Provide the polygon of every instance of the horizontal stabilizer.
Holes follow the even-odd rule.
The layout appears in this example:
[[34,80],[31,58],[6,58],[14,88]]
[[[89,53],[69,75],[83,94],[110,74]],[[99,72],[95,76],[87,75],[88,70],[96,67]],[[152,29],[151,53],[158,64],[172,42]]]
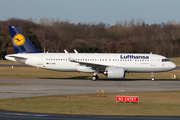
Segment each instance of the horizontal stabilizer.
[[25,63],[28,58],[23,56],[10,55],[6,55],[5,57],[6,59],[14,61],[20,63],[25,64]]

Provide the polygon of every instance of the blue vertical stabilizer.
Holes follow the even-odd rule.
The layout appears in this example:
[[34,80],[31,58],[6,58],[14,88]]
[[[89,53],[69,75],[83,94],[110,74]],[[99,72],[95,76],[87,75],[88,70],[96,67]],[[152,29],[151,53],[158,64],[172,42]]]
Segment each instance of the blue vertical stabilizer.
[[32,44],[28,39],[17,26],[9,26],[10,34],[11,34],[11,38],[13,43],[14,51],[16,54],[19,53],[40,53]]

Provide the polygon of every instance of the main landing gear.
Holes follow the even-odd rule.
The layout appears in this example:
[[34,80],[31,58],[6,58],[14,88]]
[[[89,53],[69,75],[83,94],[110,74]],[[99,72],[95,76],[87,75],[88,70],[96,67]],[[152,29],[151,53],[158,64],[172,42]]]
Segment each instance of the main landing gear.
[[91,79],[93,80],[91,81],[96,81],[98,78],[97,74],[94,74]]
[[98,78],[97,74],[100,72],[97,70],[95,70],[93,75],[91,79],[93,80],[91,81],[96,81]]
[[155,80],[153,72],[151,72],[151,80],[154,81]]
[[91,80],[92,78],[92,81],[95,81],[99,78],[97,77],[99,76],[96,75],[92,76]]

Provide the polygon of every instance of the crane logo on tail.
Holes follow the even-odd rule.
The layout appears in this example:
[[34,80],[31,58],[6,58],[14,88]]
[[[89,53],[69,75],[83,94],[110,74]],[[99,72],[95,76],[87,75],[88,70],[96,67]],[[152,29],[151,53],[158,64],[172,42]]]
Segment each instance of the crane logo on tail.
[[25,40],[24,36],[21,34],[16,34],[13,38],[13,43],[17,46],[22,46],[24,44]]

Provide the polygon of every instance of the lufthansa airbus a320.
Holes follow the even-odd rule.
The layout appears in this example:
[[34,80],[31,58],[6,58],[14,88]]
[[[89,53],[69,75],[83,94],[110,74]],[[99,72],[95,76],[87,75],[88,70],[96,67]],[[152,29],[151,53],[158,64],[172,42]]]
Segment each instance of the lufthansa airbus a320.
[[[121,53],[78,53],[75,49],[75,53],[68,53],[65,49],[64,52],[66,53],[42,53],[37,50],[31,43],[28,39],[17,26],[9,26],[9,28],[12,40],[15,53],[16,54],[12,54],[6,55],[6,59],[24,64],[25,64],[36,67],[51,70],[61,71],[68,72],[82,72],[93,73],[92,80],[94,81],[98,79],[98,73],[102,73],[108,77],[106,78],[115,79],[122,79],[125,77],[125,73],[128,72],[134,72],[138,73],[149,72],[153,75],[153,72],[163,72],[170,71],[176,68],[176,65],[165,57],[161,55],[153,54],[143,54]],[[154,80],[154,76],[152,75],[151,79]]]

